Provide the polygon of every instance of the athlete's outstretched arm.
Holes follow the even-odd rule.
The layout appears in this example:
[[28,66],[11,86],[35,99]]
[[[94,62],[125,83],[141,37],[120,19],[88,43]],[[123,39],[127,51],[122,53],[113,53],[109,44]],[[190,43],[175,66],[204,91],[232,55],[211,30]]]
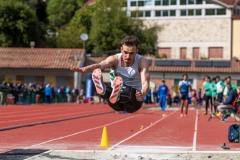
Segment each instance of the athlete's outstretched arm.
[[110,56],[108,57],[104,60],[99,63],[95,64],[94,64],[80,68],[75,67],[70,69],[73,71],[80,72],[93,72],[95,69],[100,68],[102,70],[103,70],[110,67],[115,66],[116,63],[117,65],[117,60],[118,62],[116,55],[112,55],[114,56]]
[[149,85],[150,78],[149,71],[149,65],[147,60],[143,57],[142,57],[140,61],[140,72],[141,78],[142,88],[141,92],[137,92],[136,94],[136,98],[138,101],[142,101],[147,94],[148,93]]

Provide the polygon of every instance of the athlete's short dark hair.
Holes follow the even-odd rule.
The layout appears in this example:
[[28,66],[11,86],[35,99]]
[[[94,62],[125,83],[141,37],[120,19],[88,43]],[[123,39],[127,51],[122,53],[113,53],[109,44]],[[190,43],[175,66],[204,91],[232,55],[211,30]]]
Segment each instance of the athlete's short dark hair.
[[182,75],[182,79],[185,75],[188,79],[188,74],[186,73]]
[[220,77],[221,76],[217,75],[216,78],[220,79]]
[[124,45],[134,46],[138,47],[139,43],[139,39],[135,36],[133,35],[129,35],[131,36],[127,36],[121,40],[121,44],[120,42],[121,47]]

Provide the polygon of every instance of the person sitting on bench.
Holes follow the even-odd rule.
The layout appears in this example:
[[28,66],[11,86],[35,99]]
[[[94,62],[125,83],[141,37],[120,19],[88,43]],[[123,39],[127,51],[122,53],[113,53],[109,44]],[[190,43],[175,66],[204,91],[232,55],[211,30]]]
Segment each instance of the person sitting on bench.
[[[233,110],[234,108],[234,106],[232,105],[234,101],[237,97],[238,95],[236,89],[233,89],[231,85],[232,84],[228,82],[226,85],[227,89],[229,90],[229,94],[227,98],[223,103],[219,103],[219,101],[217,106],[218,111],[222,114],[222,121],[226,121],[227,119],[230,115],[225,114],[225,111],[228,109]],[[215,102],[215,106],[216,104],[217,102]]]

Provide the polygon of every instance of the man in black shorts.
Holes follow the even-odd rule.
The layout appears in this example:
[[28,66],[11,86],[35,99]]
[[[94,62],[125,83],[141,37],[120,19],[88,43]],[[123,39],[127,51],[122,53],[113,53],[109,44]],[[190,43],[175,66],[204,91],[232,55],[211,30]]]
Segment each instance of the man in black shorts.
[[[104,99],[108,102],[108,105],[112,108],[117,111],[125,111],[129,113],[137,112],[142,106],[144,97],[147,95],[149,86],[149,67],[148,62],[145,58],[138,54],[138,47],[139,41],[136,36],[127,36],[121,40],[121,53],[107,57],[106,59],[97,64],[93,64],[82,68],[72,68],[73,71],[82,72],[93,72],[92,79],[94,83],[96,88],[96,92]],[[107,68],[111,69],[110,73],[111,87],[106,87],[102,80],[102,75],[101,71]]]
[[[191,89],[191,84],[189,80],[188,82],[188,76],[187,74],[183,74],[182,79],[179,83],[178,87],[178,91],[181,98],[181,112],[180,117],[186,117],[188,113],[188,106],[189,92]],[[185,112],[184,114],[183,110],[184,106],[186,107]]]

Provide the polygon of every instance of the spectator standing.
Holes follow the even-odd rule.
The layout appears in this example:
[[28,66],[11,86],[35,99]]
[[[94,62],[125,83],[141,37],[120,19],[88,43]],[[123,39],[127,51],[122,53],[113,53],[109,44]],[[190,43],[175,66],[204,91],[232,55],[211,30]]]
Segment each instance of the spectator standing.
[[197,106],[197,100],[198,102],[197,95],[196,89],[192,89],[191,94],[191,101],[193,106]]
[[153,93],[154,103],[155,104],[157,105],[159,101],[158,94],[158,90],[156,88]]
[[51,86],[50,88],[50,84],[47,84],[45,87],[44,91],[45,95],[45,102],[47,103],[51,103],[52,91]]
[[67,103],[70,103],[71,101],[71,91],[69,85],[65,90],[66,95],[67,99]]
[[210,105],[212,109],[212,88],[211,90],[212,85],[210,76],[205,76],[204,78],[205,82],[203,84],[203,93],[205,101],[205,111],[204,115],[207,115],[208,113],[208,109]]
[[220,76],[216,76],[216,85],[217,95],[216,100],[220,102],[220,103],[223,102],[223,91],[225,87],[225,83],[224,82],[220,80]]
[[159,104],[161,108],[162,111],[165,111],[166,104],[166,100],[168,95],[168,88],[165,83],[165,80],[162,80],[162,84],[159,86],[158,90]]
[[167,101],[167,107],[171,107],[172,105],[172,97],[170,93],[171,92],[168,92]]
[[[189,92],[191,89],[191,84],[189,80],[188,82],[188,76],[187,74],[183,74],[182,79],[179,83],[178,88],[179,94],[181,98],[181,112],[180,117],[186,116],[184,117],[186,117],[188,113],[188,100]],[[185,107],[185,113],[183,113],[184,105]]]

